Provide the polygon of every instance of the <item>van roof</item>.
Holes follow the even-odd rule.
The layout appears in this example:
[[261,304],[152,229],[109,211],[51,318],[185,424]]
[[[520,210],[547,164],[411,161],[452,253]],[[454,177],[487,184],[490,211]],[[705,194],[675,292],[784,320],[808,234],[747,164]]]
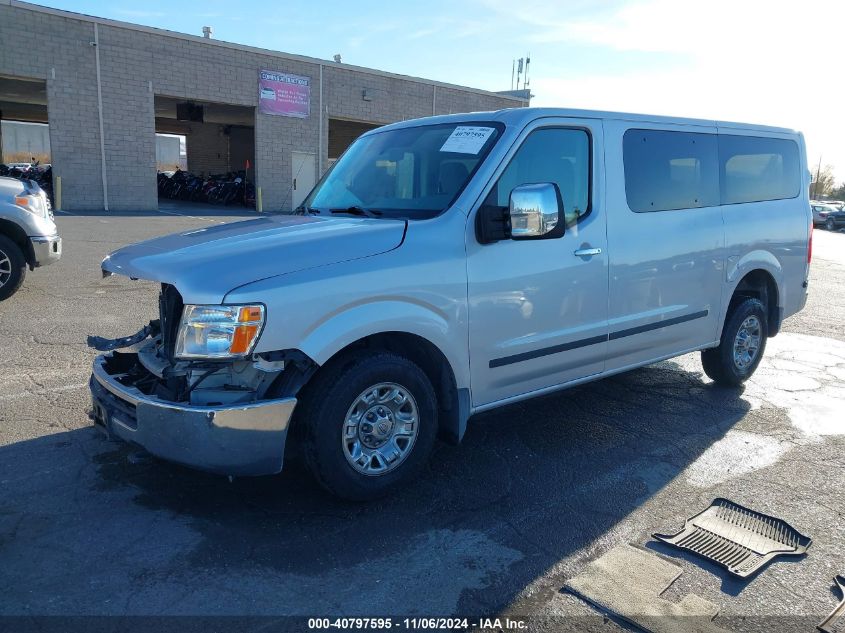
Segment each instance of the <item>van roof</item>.
[[796,130],[779,127],[735,122],[644,114],[578,109],[525,107],[483,112],[475,112],[460,114],[435,116],[395,123],[385,127],[396,128],[424,124],[487,120],[492,121],[500,121],[509,125],[520,125],[537,118],[548,117],[562,117],[592,119],[605,119],[653,123],[669,123],[679,125],[695,125],[716,126],[720,128],[752,130],[785,134],[800,134]]

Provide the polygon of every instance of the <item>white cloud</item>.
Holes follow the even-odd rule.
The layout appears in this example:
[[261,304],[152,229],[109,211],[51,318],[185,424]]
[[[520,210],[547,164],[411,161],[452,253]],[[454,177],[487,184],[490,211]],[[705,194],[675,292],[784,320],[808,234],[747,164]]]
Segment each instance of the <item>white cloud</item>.
[[[799,129],[805,133],[811,162],[820,157],[837,168],[837,180],[845,180],[845,109],[837,88],[845,49],[840,30],[845,21],[845,3],[810,0],[799,3],[755,0],[712,0],[706,3],[663,0],[631,1],[597,14],[578,4],[574,12],[570,5],[509,5],[499,0],[485,0],[486,6],[523,23],[521,30],[527,40],[544,47],[545,54],[532,56],[532,90],[538,95],[533,104],[644,112],[772,124]],[[657,65],[621,73],[614,68],[588,76],[570,71],[578,66],[578,59],[549,59],[545,57],[556,44],[578,45],[586,56],[594,46],[621,57],[631,52],[656,54]]]

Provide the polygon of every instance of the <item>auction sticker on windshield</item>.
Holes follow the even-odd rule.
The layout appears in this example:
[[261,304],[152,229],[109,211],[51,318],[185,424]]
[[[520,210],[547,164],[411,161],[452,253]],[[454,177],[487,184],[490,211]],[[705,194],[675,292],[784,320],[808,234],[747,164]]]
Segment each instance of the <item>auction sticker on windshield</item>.
[[439,150],[442,152],[448,152],[470,154],[478,154],[487,140],[494,131],[495,128],[474,126],[458,126],[447,139]]

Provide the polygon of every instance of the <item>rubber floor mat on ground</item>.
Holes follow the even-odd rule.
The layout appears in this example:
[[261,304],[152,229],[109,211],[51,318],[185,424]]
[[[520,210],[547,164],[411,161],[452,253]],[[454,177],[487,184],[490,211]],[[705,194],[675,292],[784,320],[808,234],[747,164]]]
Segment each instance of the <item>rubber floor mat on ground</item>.
[[682,530],[674,535],[653,534],[654,538],[677,547],[685,549],[719,564],[732,574],[744,578],[751,576],[776,557],[782,555],[803,555],[811,543],[811,539],[800,533],[783,520],[754,511],[722,498],[716,498],[707,509],[687,520]]
[[725,629],[716,626],[712,621],[718,613],[718,607],[694,594],[688,594],[676,603],[659,597],[682,573],[681,568],[657,554],[628,545],[619,545],[588,565],[581,572],[566,583],[564,589],[602,609],[643,629],[657,633],[726,633]]
[[845,630],[845,576],[841,575],[837,575],[834,579],[834,583],[840,594],[840,602],[834,609],[816,628],[825,633],[839,633]]

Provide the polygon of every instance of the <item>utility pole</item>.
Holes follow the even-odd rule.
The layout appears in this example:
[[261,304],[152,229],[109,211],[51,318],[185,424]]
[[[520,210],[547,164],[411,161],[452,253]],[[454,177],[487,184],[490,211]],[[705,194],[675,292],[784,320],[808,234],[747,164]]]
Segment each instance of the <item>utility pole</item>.
[[820,154],[817,170],[816,177],[813,184],[813,199],[817,198],[818,190],[818,186],[820,175],[821,165],[822,161],[822,157]]

